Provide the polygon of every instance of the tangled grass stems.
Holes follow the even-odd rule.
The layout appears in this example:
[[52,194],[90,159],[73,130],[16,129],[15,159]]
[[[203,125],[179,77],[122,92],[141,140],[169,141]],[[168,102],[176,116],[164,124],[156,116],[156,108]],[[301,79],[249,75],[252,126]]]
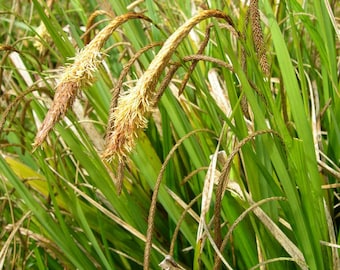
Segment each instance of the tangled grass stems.
[[286,200],[286,198],[282,197],[269,197],[271,198],[267,198],[255,203],[252,202],[251,206],[248,208],[240,215],[238,217],[234,222],[229,228],[227,233],[224,238],[220,248],[220,252],[223,253],[223,251],[227,244],[229,239],[231,236],[234,230],[237,226],[245,217],[247,215],[251,212],[256,208],[260,207],[263,204],[272,201],[282,200]]
[[[199,60],[202,60],[193,58],[190,66],[187,72],[184,77],[182,82],[179,88],[179,95],[181,95],[182,94],[189,79]],[[197,52],[193,57],[197,56],[202,55],[205,49],[208,44],[210,38],[211,28],[215,25],[210,23],[207,27],[202,43],[201,43]],[[238,39],[240,38],[240,34],[238,32],[231,23],[226,26],[224,25],[220,25],[221,28],[225,26],[225,28],[229,31]],[[231,71],[233,71],[229,64],[225,63],[225,61],[220,60],[216,60],[216,62],[214,61],[210,61],[220,64],[222,66],[228,66],[227,68],[231,69]],[[186,57],[182,60],[186,61]],[[213,59],[212,57],[209,59]]]
[[219,151],[221,145],[221,141],[224,136],[226,129],[226,125],[224,124],[219,136],[217,144],[215,148],[215,151],[210,157],[211,160],[205,177],[204,182],[202,193],[201,209],[200,214],[200,219],[197,231],[196,242],[197,242],[203,239],[203,234],[204,224],[206,221],[207,215],[211,206],[213,195],[213,191],[217,175],[217,169],[216,171],[218,161]]
[[[10,245],[12,240],[15,236],[16,234],[23,224],[25,220],[29,219],[32,213],[29,211],[21,217],[19,221],[12,225],[13,227],[9,236],[5,243],[4,242],[3,246],[0,251],[0,258],[4,258],[5,258],[6,254],[10,248]],[[4,265],[4,260],[2,259],[0,261],[0,269],[3,269]]]
[[[16,112],[20,103],[24,98],[27,95],[35,91],[43,92],[49,95],[50,95],[50,90],[45,87],[38,87],[34,85],[25,91],[21,93],[7,106],[5,110],[2,114],[0,120],[0,133],[3,131],[4,125],[10,112],[12,112],[14,116]],[[8,121],[11,122],[12,122],[12,120]]]
[[[125,221],[120,217],[111,211],[106,208],[90,196],[80,189],[75,185],[63,178],[60,179],[75,192],[85,200],[87,201],[94,207],[125,230],[127,231],[140,240],[147,243],[147,239],[144,234],[143,234],[135,228],[130,224]],[[157,245],[153,244],[150,245],[158,252],[164,256],[166,256],[166,252],[164,251],[162,247],[158,247]]]
[[[214,211],[214,231],[215,243],[220,250],[222,244],[221,229],[221,218],[222,200],[226,187],[228,183],[228,176],[232,166],[232,162],[237,153],[241,150],[242,147],[257,136],[265,134],[271,134],[275,135],[281,139],[280,135],[276,131],[272,130],[260,130],[253,133],[249,135],[238,143],[228,157],[223,168],[219,178],[218,185],[216,191],[216,195]],[[215,259],[215,263],[214,270],[220,269],[221,262],[220,257],[216,253]]]
[[[17,227],[18,223],[14,224],[9,224],[3,229],[11,233],[15,232],[16,234],[21,235],[18,237],[25,237],[31,240],[36,242],[38,247],[44,248],[49,255],[53,258],[59,258],[63,256],[62,254],[63,254],[61,250],[56,244],[46,237],[40,234],[34,232],[26,228],[22,227]],[[66,268],[71,266],[64,262],[63,263],[60,259],[60,263]],[[1,263],[0,264],[1,269],[3,269]],[[3,254],[0,254],[0,258],[1,256]]]
[[127,13],[113,19],[111,23],[101,30],[90,43],[74,57],[74,63],[66,67],[61,76],[60,80],[57,85],[54,100],[43,122],[36,135],[33,145],[34,148],[40,146],[47,136],[58,120],[66,114],[66,112],[72,105],[80,88],[93,84],[94,78],[94,73],[102,61],[103,55],[100,51],[107,40],[116,29],[125,22],[132,19],[142,19],[147,21],[151,21],[149,18],[142,14],[138,13]]
[[177,238],[178,234],[180,230],[180,227],[186,215],[191,208],[198,200],[202,195],[202,193],[200,193],[193,199],[190,202],[184,210],[181,215],[177,223],[172,237],[170,246],[169,251],[169,255],[172,256],[174,255],[174,251]]
[[[186,56],[181,59],[185,62],[190,61],[205,61],[209,62],[214,63],[231,71],[231,72],[235,72],[235,71],[232,65],[229,64],[222,60],[209,56],[203,55],[199,55],[195,54],[195,55]],[[255,91],[264,103],[265,104],[267,105],[267,102],[264,96],[260,91],[254,82],[249,79],[248,80],[248,81],[253,90]]]
[[[183,92],[187,83],[188,82],[190,77],[198,62],[198,60],[193,60],[187,72],[184,77],[180,87],[179,86],[179,91],[178,95],[181,95]],[[196,54],[198,55],[203,54],[204,50],[209,42],[210,36],[211,26],[212,28],[213,24],[209,24],[206,30],[203,41],[202,41]]]
[[143,270],[149,270],[150,258],[151,249],[152,243],[152,238],[154,226],[154,222],[157,206],[157,200],[158,194],[165,171],[167,165],[171,159],[175,152],[184,141],[191,136],[196,134],[200,132],[210,132],[210,129],[200,129],[198,130],[194,130],[190,132],[181,138],[173,147],[168,154],[162,165],[161,169],[156,180],[154,188],[150,207],[148,216],[148,220],[147,224],[148,224],[146,239],[146,243],[144,251],[144,259]]
[[174,261],[173,257],[175,249],[176,240],[182,224],[187,214],[195,203],[197,203],[198,199],[202,196],[202,192],[196,196],[196,197],[192,199],[188,205],[184,208],[184,210],[179,218],[173,233],[171,240],[169,251],[169,253],[165,258],[159,265],[163,269],[168,269],[167,267],[168,265],[172,265],[177,269],[185,269],[179,265]]
[[137,82],[136,86],[126,93],[120,96],[118,101],[118,105],[111,117],[114,122],[114,128],[108,135],[109,141],[102,156],[109,160],[115,157],[119,159],[126,157],[129,152],[133,149],[138,130],[146,128],[147,122],[145,116],[152,108],[152,101],[154,100],[155,90],[158,81],[161,74],[167,65],[172,55],[180,43],[189,33],[192,28],[201,21],[210,17],[214,17],[223,19],[231,25],[233,25],[232,21],[229,16],[222,12],[217,10],[205,10],[188,20],[181,26],[168,38],[159,52],[151,63],[145,72]]
[[305,270],[309,269],[308,264],[307,266],[306,260],[303,253],[287,236],[279,227],[262,209],[257,207],[253,209],[254,214],[259,218],[263,224],[272,234],[272,235],[280,244],[291,257],[294,258],[297,263],[301,269]]

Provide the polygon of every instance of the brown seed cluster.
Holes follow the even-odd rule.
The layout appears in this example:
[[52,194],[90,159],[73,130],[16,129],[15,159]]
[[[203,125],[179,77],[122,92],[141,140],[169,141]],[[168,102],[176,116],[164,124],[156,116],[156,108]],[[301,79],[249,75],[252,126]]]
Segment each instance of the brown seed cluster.
[[267,76],[269,75],[270,71],[267,59],[262,29],[260,23],[260,14],[258,6],[258,0],[252,0],[250,1],[249,12],[252,29],[254,43],[256,52],[259,60],[260,66],[264,74]]

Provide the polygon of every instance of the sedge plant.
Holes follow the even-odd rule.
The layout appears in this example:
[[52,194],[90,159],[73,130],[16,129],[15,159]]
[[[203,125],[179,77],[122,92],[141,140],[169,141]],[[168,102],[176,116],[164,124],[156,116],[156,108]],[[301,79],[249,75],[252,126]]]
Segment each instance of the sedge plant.
[[0,269],[313,269],[340,269],[338,225],[340,129],[337,121],[340,117],[339,88],[339,8],[334,1],[236,1],[127,1],[24,1],[0,4],[0,199]]

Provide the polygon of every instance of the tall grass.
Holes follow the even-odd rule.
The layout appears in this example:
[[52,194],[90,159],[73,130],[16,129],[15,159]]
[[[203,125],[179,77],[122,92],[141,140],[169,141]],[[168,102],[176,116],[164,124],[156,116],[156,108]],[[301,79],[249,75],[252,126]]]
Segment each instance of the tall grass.
[[316,269],[340,269],[339,252],[338,216],[340,165],[339,48],[339,8],[334,1],[266,1],[195,1],[91,1],[41,1],[0,3],[0,84],[1,88],[0,119],[1,152],[0,159],[0,269]]

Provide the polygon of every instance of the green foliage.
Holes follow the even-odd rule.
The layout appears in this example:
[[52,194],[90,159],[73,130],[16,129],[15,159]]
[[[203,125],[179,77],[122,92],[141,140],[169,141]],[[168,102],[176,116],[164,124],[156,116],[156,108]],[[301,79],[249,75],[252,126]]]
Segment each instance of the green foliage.
[[[333,1],[277,1],[259,1],[265,44],[263,48],[269,60],[270,74],[266,76],[259,63],[252,33],[243,1],[210,1],[212,6],[196,5],[196,1],[142,1],[138,3],[124,0],[116,1],[36,1],[23,1],[17,6],[0,3],[0,224],[0,269],[140,269],[146,266],[146,251],[153,192],[159,183],[153,228],[150,269],[157,269],[166,255],[171,255],[183,269],[217,269],[220,259],[225,269],[280,269],[340,269],[339,253],[338,212],[340,165],[340,120],[339,41],[339,7],[331,7]],[[157,88],[164,81],[172,65],[180,65],[148,119],[148,129],[138,132],[136,146],[125,161],[122,193],[116,192],[120,174],[117,159],[110,162],[101,159],[113,88],[126,63],[142,48],[154,42],[164,41],[197,11],[206,8],[220,9],[230,16],[237,31],[233,33],[223,20],[211,18],[198,24],[179,46],[161,75]],[[43,146],[33,150],[34,137],[50,106],[61,67],[71,63],[77,51],[84,46],[84,28],[90,16],[98,9],[107,11],[94,19],[93,29],[86,33],[92,38],[112,17],[132,11],[143,11],[152,21],[131,20],[122,25],[105,43],[103,63],[95,74],[95,84],[79,92],[75,104],[56,125]],[[123,85],[123,92],[132,87],[148,67],[162,46],[156,46],[143,53],[130,68]],[[205,37],[209,40],[202,54],[211,58],[197,61],[181,96],[177,93],[193,61],[185,57],[196,55]],[[46,26],[46,36],[37,28],[41,22]],[[213,59],[222,60],[229,68]],[[205,33],[210,26],[210,37]]]

